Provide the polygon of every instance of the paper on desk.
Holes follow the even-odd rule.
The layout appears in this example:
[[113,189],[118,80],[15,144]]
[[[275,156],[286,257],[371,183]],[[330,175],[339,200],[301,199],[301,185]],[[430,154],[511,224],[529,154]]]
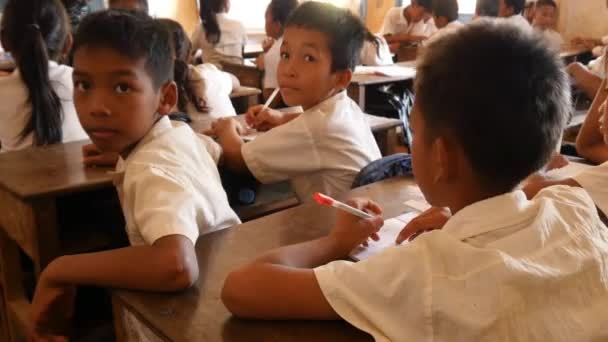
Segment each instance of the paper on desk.
[[[414,218],[418,216],[421,212],[414,211],[386,220],[383,227],[380,229],[379,233],[380,241],[369,241],[367,246],[358,246],[350,255],[351,259],[358,261],[367,259],[371,256],[379,253],[383,250],[391,246],[395,246],[396,245],[395,241],[398,235],[405,226]],[[406,244],[407,242],[402,243]]]
[[356,66],[354,74],[357,75],[374,75],[392,77],[415,77],[417,71],[413,68],[394,65],[389,65],[385,66]]

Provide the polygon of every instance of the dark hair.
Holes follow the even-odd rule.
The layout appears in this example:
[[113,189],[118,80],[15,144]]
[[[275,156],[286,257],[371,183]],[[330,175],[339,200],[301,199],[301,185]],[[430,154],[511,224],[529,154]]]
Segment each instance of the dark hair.
[[537,8],[543,6],[550,6],[556,9],[558,7],[555,1],[553,0],[540,0],[536,1],[536,6]]
[[63,5],[57,0],[9,0],[5,7],[2,22],[2,37],[7,49],[13,54],[22,80],[26,85],[28,92],[28,101],[31,105],[31,115],[20,134],[22,140],[33,132],[34,138],[34,145],[44,145],[62,142],[62,123],[63,119],[61,101],[52,87],[49,75],[49,60],[57,60],[64,48],[69,28],[65,11]]
[[476,11],[475,11],[478,16],[493,17],[497,17],[499,12],[499,0],[477,0],[476,7]]
[[178,109],[182,112],[187,113],[187,104],[192,103],[195,107],[197,111],[205,113],[208,112],[204,99],[196,94],[191,85],[188,78],[189,71],[187,62],[191,51],[191,43],[182,26],[176,21],[169,19],[157,19],[165,28],[170,33],[172,40],[172,45],[175,53],[174,70],[174,80],[178,88]]
[[416,88],[416,100],[432,137],[441,132],[452,137],[460,143],[477,176],[490,189],[502,192],[509,191],[526,177],[543,166],[548,160],[557,145],[571,108],[569,82],[562,63],[557,55],[550,51],[541,38],[507,23],[481,19],[452,34],[448,39],[441,38],[430,44],[424,52],[417,68]]
[[277,22],[283,27],[284,27],[290,14],[298,7],[298,0],[272,0],[268,6],[268,10],[271,14],[273,21]]
[[145,67],[157,89],[173,78],[173,64],[171,40],[169,33],[161,24],[142,11],[106,10],[89,14],[81,23],[74,39],[74,55],[81,47],[98,47],[111,49],[132,60],[146,59]]
[[226,9],[227,5],[227,0],[200,0],[200,6],[199,12],[201,21],[205,32],[205,36],[207,41],[212,44],[216,44],[220,41],[221,37],[221,32],[217,18],[217,14],[222,12]]
[[527,0],[504,0],[506,5],[512,8],[515,15],[520,14],[522,13],[525,7],[526,1]]
[[431,12],[433,8],[433,0],[412,0],[412,3],[416,3],[418,5],[423,7],[426,11]]
[[[135,2],[143,9],[141,10],[147,13],[149,12],[149,9],[148,0],[135,0]],[[119,2],[122,0],[109,0],[109,4],[110,8],[114,8],[112,7],[115,6],[117,2]]]
[[436,17],[443,17],[447,18],[450,23],[458,19],[459,13],[459,6],[457,0],[433,0],[433,12]]
[[87,0],[63,0],[64,5],[73,31],[75,31],[82,20],[90,11],[90,8],[88,4]]
[[349,11],[327,3],[309,1],[299,6],[293,13],[288,20],[286,27],[300,27],[317,31],[325,35],[328,39],[332,60],[331,68],[332,72],[340,70],[352,69],[353,70],[358,63],[363,43],[368,31],[359,19]]

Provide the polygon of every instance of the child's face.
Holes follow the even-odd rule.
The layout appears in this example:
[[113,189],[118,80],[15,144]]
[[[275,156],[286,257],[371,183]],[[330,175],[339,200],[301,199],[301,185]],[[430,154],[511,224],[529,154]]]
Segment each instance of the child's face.
[[267,9],[265,15],[265,27],[266,35],[269,37],[276,39],[280,38],[281,34],[281,26],[279,22],[275,21],[270,10]]
[[350,81],[352,70],[331,71],[332,58],[328,40],[323,33],[305,28],[295,27],[287,27],[284,33],[281,49],[281,59],[278,66],[278,81],[284,102],[290,106],[301,106],[306,110],[318,104],[346,87]]
[[548,29],[554,27],[556,15],[556,11],[554,7],[546,5],[548,6],[541,6],[536,8],[534,18],[534,26],[544,29]]
[[148,132],[160,117],[169,113],[175,104],[177,95],[176,88],[174,82],[168,82],[159,89],[155,87],[152,79],[145,68],[146,59],[131,60],[108,48],[83,46],[75,52],[73,77],[74,83],[74,102],[81,124],[93,142],[104,152],[117,152],[125,157],[130,151]]
[[143,11],[144,9],[141,5],[139,1],[135,0],[114,0],[111,5],[110,8],[115,9],[130,10],[139,11]]
[[498,16],[501,17],[509,17],[513,15],[513,8],[507,5],[505,0],[500,0],[499,3],[499,9]]
[[424,7],[423,7],[419,5],[414,1],[412,1],[411,5],[407,6],[405,10],[408,14],[411,21],[412,22],[418,22],[423,19],[423,18],[425,11]]

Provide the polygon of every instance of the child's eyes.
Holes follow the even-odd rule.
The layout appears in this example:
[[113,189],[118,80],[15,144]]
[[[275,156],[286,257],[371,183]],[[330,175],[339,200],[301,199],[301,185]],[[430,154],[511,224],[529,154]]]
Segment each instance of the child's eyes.
[[316,58],[310,55],[305,55],[304,57],[305,61],[309,62],[313,62],[316,61]]
[[120,84],[119,84],[115,87],[115,91],[120,94],[124,94],[129,92],[131,91],[131,87],[129,85],[122,83]]
[[78,91],[83,92],[87,91],[90,87],[90,86],[87,82],[81,81],[76,81],[78,80],[74,81],[74,86]]
[[289,58],[289,54],[285,52],[282,52],[280,55],[281,59],[287,59]]

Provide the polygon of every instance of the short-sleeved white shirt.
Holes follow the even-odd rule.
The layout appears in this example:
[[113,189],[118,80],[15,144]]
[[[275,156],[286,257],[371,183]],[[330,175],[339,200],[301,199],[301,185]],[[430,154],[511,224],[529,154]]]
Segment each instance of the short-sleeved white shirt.
[[129,155],[126,160],[120,159],[116,169],[115,182],[126,223],[126,229],[131,245],[150,245],[160,238],[171,235],[181,235],[187,237],[194,244],[200,235],[229,227],[241,222],[229,205],[226,193],[222,187],[216,164],[208,152],[203,141],[184,123],[173,123],[166,117],[162,117]]
[[434,41],[439,39],[444,36],[456,31],[464,26],[460,21],[455,20],[455,21],[450,22],[449,24],[442,28],[437,30],[428,40],[424,42],[424,45],[427,45]]
[[422,20],[415,22],[409,22],[404,15],[404,7],[394,7],[388,11],[384,19],[382,28],[380,32],[381,35],[396,34],[403,33],[418,36],[424,36],[428,37],[437,31],[434,21],[432,18],[426,21]]
[[213,44],[207,41],[204,28],[201,23],[197,28],[192,37],[193,50],[202,49],[203,55],[203,62],[218,65],[222,62],[242,63],[243,59],[243,49],[247,42],[247,36],[245,27],[241,22],[227,17],[225,13],[217,14],[217,19],[221,34],[220,40],[217,44]]
[[551,29],[541,30],[544,39],[550,48],[554,51],[560,51],[561,47],[564,43],[564,41],[559,32],[556,31]]
[[378,46],[373,43],[369,41],[365,41],[361,52],[360,63],[361,65],[376,66],[385,65],[389,65],[393,64],[392,54],[391,53],[388,45],[384,37],[376,36],[376,38],[379,44]]
[[359,263],[336,261],[315,269],[315,274],[323,294],[336,312],[354,326],[369,333],[379,341],[608,341],[608,325],[606,321],[608,302],[608,228],[602,224],[592,201],[583,189],[563,186],[544,189],[530,202],[520,190],[473,204],[456,213],[441,230],[423,234],[409,244],[391,247],[382,253]]
[[243,145],[242,154],[249,170],[261,183],[273,183],[289,179],[301,201],[308,201],[315,192],[323,192],[331,196],[349,190],[354,179],[360,170],[371,162],[382,157],[365,116],[357,105],[343,91],[304,112],[296,119],[258,136],[255,140]]
[[[1,147],[0,152],[4,152],[22,149],[33,145],[34,136],[33,132],[21,140],[21,133],[31,116],[31,105],[28,100],[29,93],[18,69],[11,74],[0,78],[0,141]],[[62,126],[62,142],[67,142],[88,139],[88,136],[81,126],[74,106],[73,93],[72,68],[49,61],[49,77],[53,88],[60,100],[63,119]]]
[[266,89],[274,89],[279,87],[278,82],[278,66],[281,58],[280,54],[280,50],[283,40],[282,36],[274,42],[272,46],[264,55],[264,70],[263,87]]
[[606,215],[608,215],[608,161],[600,165],[586,169],[572,178],[584,188],[591,197],[599,209]]

